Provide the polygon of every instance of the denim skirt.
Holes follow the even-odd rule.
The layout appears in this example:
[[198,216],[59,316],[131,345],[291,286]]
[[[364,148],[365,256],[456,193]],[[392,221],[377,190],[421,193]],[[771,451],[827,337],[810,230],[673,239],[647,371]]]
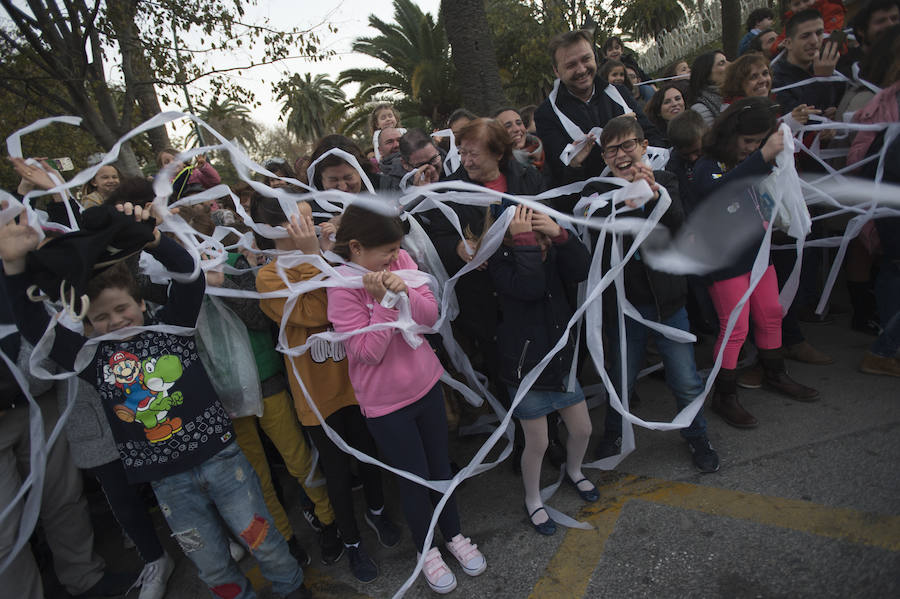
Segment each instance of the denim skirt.
[[[513,416],[519,419],[535,419],[576,404],[585,400],[584,392],[576,380],[573,392],[541,390],[530,389],[513,411]],[[510,397],[515,397],[518,387],[508,386]]]

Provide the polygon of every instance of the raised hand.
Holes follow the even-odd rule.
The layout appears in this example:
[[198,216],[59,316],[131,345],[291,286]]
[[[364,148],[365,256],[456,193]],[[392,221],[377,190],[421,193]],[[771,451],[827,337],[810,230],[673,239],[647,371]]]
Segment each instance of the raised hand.
[[508,228],[510,235],[514,236],[518,234],[532,231],[533,227],[532,223],[533,211],[529,208],[522,204],[518,204],[516,208],[513,218]]
[[322,252],[330,251],[334,247],[335,243],[334,236],[336,235],[337,229],[336,225],[332,221],[322,223],[320,226],[319,245]]
[[126,202],[115,206],[118,211],[130,216],[133,215],[136,222],[147,222],[152,221],[153,227],[154,240],[146,244],[145,248],[153,248],[159,245],[160,237],[160,233],[157,226],[158,220],[152,204],[148,204],[145,206],[135,205],[130,202]]
[[386,288],[394,293],[400,293],[408,291],[405,281],[395,273],[388,271],[383,273],[382,282]]
[[[658,200],[659,196],[659,184],[655,182],[655,177],[652,169],[649,165],[642,163],[637,163],[633,168],[635,171],[634,181],[641,179],[645,180],[653,193],[653,200]],[[626,200],[626,204],[633,208],[638,206],[631,200]]]
[[778,154],[784,149],[784,135],[780,130],[776,130],[772,135],[770,135],[761,149],[763,159],[768,163],[773,162]]
[[[57,185],[50,176],[49,172],[54,172],[58,175],[59,173],[53,169],[43,158],[40,161],[41,166],[28,165],[23,158],[13,157],[7,158],[12,164],[15,171],[22,178],[23,182],[32,188],[47,189],[51,189]],[[62,179],[60,174],[60,181]]]
[[430,164],[425,164],[417,169],[416,173],[411,177],[413,186],[421,186],[438,182],[439,180],[439,174],[435,167]]
[[581,166],[596,145],[596,136],[589,132],[585,138],[585,145],[571,160],[569,166],[576,168]]
[[288,233],[292,241],[295,248],[305,254],[315,254],[319,253],[319,241],[316,235],[314,225],[311,216],[303,215],[293,215],[286,227]]
[[561,233],[561,227],[548,215],[536,211],[532,213],[531,222],[531,228],[533,231],[543,233],[552,239],[558,237]]
[[[25,215],[23,212],[18,224],[15,218],[0,227],[0,258],[3,262],[3,267],[6,274],[11,275],[19,274],[25,271],[25,256],[31,251],[37,248],[39,244],[39,235],[37,231],[27,224]],[[9,206],[6,201],[0,201],[0,209],[5,209]]]
[[380,303],[386,293],[387,289],[383,283],[384,276],[384,272],[370,272],[365,274],[364,274],[362,279],[363,285],[367,292],[372,295],[375,300]]
[[834,70],[840,56],[837,44],[829,41],[825,41],[820,52],[816,55],[813,61],[813,72],[815,76],[822,77],[830,76],[834,74]]
[[791,112],[792,118],[802,125],[806,125],[808,123],[810,115],[817,115],[822,114],[822,111],[813,107],[808,106],[805,104],[801,104],[793,109]]

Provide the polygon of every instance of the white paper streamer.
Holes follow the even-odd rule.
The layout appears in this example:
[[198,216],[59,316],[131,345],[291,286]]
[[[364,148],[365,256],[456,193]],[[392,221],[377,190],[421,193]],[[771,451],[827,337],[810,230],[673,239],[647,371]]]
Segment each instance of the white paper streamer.
[[[251,171],[275,176],[245,156],[240,149],[195,117],[171,112],[158,115],[123,137],[98,165],[77,174],[71,181],[33,196],[63,192],[91,179],[98,168],[115,160],[122,142],[148,129],[181,118],[189,118],[210,131],[219,144],[185,152],[180,157],[213,150],[227,151],[240,177],[266,196],[277,198],[288,216],[296,210],[296,201],[313,201],[329,213],[354,203],[382,213],[400,215],[404,206],[410,206],[409,215],[436,208],[446,215],[463,240],[458,217],[444,202],[486,205],[504,198],[548,213],[561,224],[586,236],[589,229],[599,230],[598,244],[604,243],[608,235],[614,236],[612,268],[603,273],[596,251],[582,301],[556,345],[524,379],[513,399],[515,407],[582,319],[587,319],[587,345],[609,396],[610,405],[624,417],[622,453],[584,466],[611,469],[634,448],[633,424],[656,430],[671,430],[688,426],[700,408],[721,364],[724,343],[703,391],[670,422],[647,422],[629,413],[625,388],[620,399],[604,369],[601,323],[602,291],[614,284],[619,304],[620,352],[624,352],[624,317],[640,316],[625,299],[622,270],[646,238],[659,228],[659,220],[669,206],[668,194],[661,187],[659,201],[645,220],[624,217],[623,201],[633,193],[616,191],[582,200],[577,216],[562,214],[541,204],[541,200],[578,191],[592,181],[607,181],[623,187],[622,180],[596,178],[531,197],[517,197],[462,182],[444,182],[416,188],[406,195],[392,198],[368,198],[335,191],[317,192],[297,181],[289,181],[308,192],[298,193],[272,188],[251,179]],[[470,387],[446,377],[441,379],[462,392],[469,402],[488,400],[500,422],[470,462],[450,481],[428,481],[391,467],[353,449],[325,424],[296,369],[294,373],[311,409],[316,413],[328,437],[346,452],[444,494],[433,515],[425,548],[430,544],[437,519],[451,492],[464,480],[492,468],[509,456],[512,440],[511,411],[506,411],[487,391],[484,376],[474,371],[450,333],[449,322],[457,314],[454,287],[457,280],[487,260],[497,250],[513,213],[510,206],[487,231],[471,261],[451,278],[442,268],[433,245],[414,220],[404,245],[431,274],[418,271],[398,272],[410,285],[430,284],[441,306],[439,320],[432,328],[420,326],[405,317],[350,333],[322,333],[300,347],[288,347],[283,320],[277,349],[292,357],[309,350],[316,337],[337,341],[376,328],[396,327],[409,341],[431,332],[440,332],[453,364],[465,375]],[[242,297],[286,297],[285,320],[301,294],[327,286],[361,287],[361,276],[342,273],[321,256],[262,251],[278,257],[278,271],[287,288],[267,294],[210,287],[209,294]],[[195,264],[191,273],[154,273],[175,280],[186,280],[199,275],[201,270],[220,266],[224,259],[223,230],[206,237],[192,231],[182,219],[170,213],[165,204],[171,191],[171,173],[164,170],[154,182],[155,204],[163,215],[162,229],[173,231],[192,255]],[[89,340],[76,357],[76,369],[86,367],[100,341],[125,338],[146,329],[189,335],[193,330],[159,325],[124,330]],[[266,236],[284,237],[285,229],[254,223],[230,192],[217,188],[180,200],[182,205],[231,194],[237,211],[247,225]],[[729,319],[726,338],[730,335],[740,311],[767,266],[771,228],[766,233],[751,274],[751,286]],[[51,374],[40,368],[36,359],[46,355],[53,339],[56,316],[31,356],[31,369],[36,375],[56,379],[72,377],[72,373]],[[308,281],[289,283],[284,269],[305,262],[316,266],[323,274]],[[816,192],[841,210],[856,210],[863,219],[887,214],[891,211],[873,206],[848,209],[819,185]],[[34,480],[39,480],[43,471],[41,459],[48,447],[40,435],[33,437]],[[691,334],[641,319],[642,323],[684,343],[693,341]],[[795,197],[798,189],[810,196],[809,183],[801,182],[776,199],[777,209]],[[0,224],[29,209],[15,201],[0,213]],[[12,152],[21,136],[61,119],[44,120],[18,132],[19,137],[6,143]],[[494,462],[483,461],[502,436],[508,442]],[[589,215],[611,201],[615,207],[609,217],[599,220]],[[634,242],[624,255],[616,238],[622,234],[634,236]],[[422,559],[396,595],[401,596],[413,582],[422,566]],[[562,524],[580,527],[587,526],[553,511],[553,518]],[[543,491],[547,501],[558,483]],[[29,529],[29,521],[24,517],[19,530]],[[879,159],[879,172],[883,172],[884,149]],[[674,260],[667,266],[684,268],[684,264]],[[54,432],[60,430],[71,404]],[[821,128],[832,128],[834,123],[823,123]],[[246,246],[246,238],[233,247]],[[811,130],[820,125],[809,125],[803,130]],[[778,159],[786,159],[787,149]]]

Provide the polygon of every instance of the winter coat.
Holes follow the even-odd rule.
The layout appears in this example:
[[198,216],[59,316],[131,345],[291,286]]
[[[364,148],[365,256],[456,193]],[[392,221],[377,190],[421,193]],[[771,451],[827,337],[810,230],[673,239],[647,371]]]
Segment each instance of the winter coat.
[[[747,178],[763,178],[771,172],[772,166],[764,161],[761,150],[757,150],[729,171],[715,159],[704,156],[697,161],[694,170],[694,191],[699,203],[711,201],[719,202],[730,216],[735,219],[752,218],[750,210],[726,210],[730,202],[734,202],[735,198],[733,194],[719,195],[715,193],[728,183]],[[708,275],[710,281],[721,281],[736,277],[750,272],[759,248],[759,244],[765,235],[765,229],[760,219],[758,241],[749,244],[731,264]],[[749,189],[738,202],[751,201]],[[752,183],[748,179],[747,185],[748,189]]]
[[[488,272],[481,270],[474,270],[458,280],[455,289],[461,313],[454,323],[471,336],[489,340],[494,339],[496,328],[497,301]],[[438,209],[427,213],[430,220],[430,236],[445,267],[451,276],[460,270],[465,264],[455,251],[460,240],[459,234],[447,218]],[[500,167],[507,180],[508,193],[515,195],[535,195],[543,191],[543,180],[539,172],[532,167],[524,167],[513,159]],[[486,211],[485,207],[449,202],[447,204],[458,216],[463,233],[470,233],[477,238],[483,233]],[[460,168],[447,179],[471,182],[464,168]]]
[[[854,114],[853,122],[866,124],[879,123],[897,123],[900,119],[900,81],[898,81],[881,91],[861,109]],[[873,142],[879,135],[883,136],[883,132],[873,131],[860,131],[856,134],[847,158],[848,165],[854,163],[866,157]]]
[[393,190],[400,190],[400,182],[407,172],[403,167],[403,162],[400,152],[396,152],[383,158],[379,164],[378,190],[382,191]]
[[[659,321],[668,319],[685,305],[687,288],[684,276],[670,274],[652,269],[642,260],[639,249],[626,264],[623,273],[626,297],[630,303],[636,307],[655,306]],[[665,187],[672,201],[671,205],[661,217],[660,224],[668,228],[673,235],[679,230],[685,220],[685,213],[679,197],[678,177],[666,171],[654,171],[654,177],[657,183]],[[634,218],[646,218],[656,206],[657,200],[650,200],[643,207],[619,214],[623,217]],[[595,193],[602,194],[616,188],[612,185],[604,183],[591,183],[582,191],[582,195],[589,196]],[[611,240],[608,239],[603,249],[603,261],[604,271],[610,269],[611,259]],[[601,218],[608,216],[612,207],[611,203],[595,212],[593,216]],[[623,238],[623,254],[629,250],[634,238],[626,234]],[[614,308],[614,298],[610,296],[611,302],[604,301],[604,305]],[[651,236],[644,243],[653,242]]]
[[[537,136],[542,140],[554,187],[600,175],[606,166],[598,147],[593,149],[580,167],[564,166],[560,159],[560,155],[567,145],[573,141],[555,113],[548,97],[537,109],[534,116]],[[591,99],[586,103],[572,95],[564,85],[560,85],[557,100],[557,108],[586,134],[594,127],[604,127],[609,120],[625,113],[622,107],[603,92],[609,84],[599,79],[595,79],[595,90]],[[663,136],[646,116],[627,88],[617,84],[617,89],[627,104],[636,115],[646,137],[652,146],[660,146],[663,142]]]
[[[590,253],[576,237],[563,230],[562,234],[554,239],[544,262],[534,232],[515,235],[513,247],[504,244],[489,260],[488,272],[498,294],[501,309],[497,332],[497,340],[501,364],[500,379],[509,385],[518,386],[522,379],[550,350],[557,342],[573,312],[564,287],[586,280],[590,265]],[[575,348],[574,336],[570,335],[567,343],[548,364],[532,388],[538,390],[564,391]]]
[[689,107],[702,117],[707,126],[711,126],[720,113],[722,109],[723,100],[716,86],[706,86],[701,91],[699,96],[694,99],[694,103]]
[[[845,84],[836,82],[822,81],[780,91],[775,93],[781,114],[787,115],[796,107],[803,104],[822,110],[831,107],[837,107],[845,88]],[[775,89],[815,77],[813,72],[791,63],[784,56],[775,62],[772,68],[772,87]]]

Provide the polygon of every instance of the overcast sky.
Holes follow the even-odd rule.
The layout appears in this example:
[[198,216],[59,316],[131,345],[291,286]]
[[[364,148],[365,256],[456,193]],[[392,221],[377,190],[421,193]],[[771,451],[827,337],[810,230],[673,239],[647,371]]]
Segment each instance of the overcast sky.
[[[360,54],[351,52],[352,43],[357,37],[377,35],[377,31],[368,26],[369,14],[375,14],[385,22],[393,22],[393,0],[325,0],[318,2],[306,0],[259,0],[259,5],[248,11],[248,19],[256,21],[267,17],[273,26],[284,29],[292,27],[307,28],[323,21],[329,22],[337,29],[337,33],[331,34],[324,28],[320,29],[321,49],[335,51],[335,56],[329,60],[318,62],[300,59],[289,59],[276,64],[257,67],[236,78],[245,86],[253,90],[261,106],[253,109],[254,119],[266,125],[277,125],[281,106],[275,100],[271,92],[271,84],[292,73],[323,73],[335,80],[340,71],[350,68],[384,66],[380,62]],[[227,66],[238,61],[249,62],[247,54],[216,58],[214,65],[218,67]],[[418,0],[417,4],[426,12],[431,13],[436,18],[441,0]],[[179,109],[184,105],[179,105],[168,107]]]

